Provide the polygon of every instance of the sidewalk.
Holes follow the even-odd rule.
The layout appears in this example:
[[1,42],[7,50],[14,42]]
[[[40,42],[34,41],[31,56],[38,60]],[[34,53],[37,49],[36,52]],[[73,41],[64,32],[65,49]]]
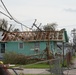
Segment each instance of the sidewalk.
[[[38,74],[50,74],[49,70],[48,72],[49,69],[24,69],[22,70],[16,70],[16,71],[19,75],[20,73],[27,74],[35,74],[33,75]],[[15,73],[13,71],[9,69],[10,73],[13,74]]]
[[73,65],[68,69],[64,71],[64,75],[76,75],[76,57],[73,61]]
[[[33,75],[38,74],[50,74],[50,73],[49,69],[22,69],[24,70],[19,71],[21,70],[17,70],[16,69],[17,73],[21,74],[19,73],[28,74],[35,74]],[[64,75],[76,75],[76,57],[73,61],[73,65],[71,67],[67,68],[63,71]],[[9,71],[13,74],[12,70],[9,69]]]

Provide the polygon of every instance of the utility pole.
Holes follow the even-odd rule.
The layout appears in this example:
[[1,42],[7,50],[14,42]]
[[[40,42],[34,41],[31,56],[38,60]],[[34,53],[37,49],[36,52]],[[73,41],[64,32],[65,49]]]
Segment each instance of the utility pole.
[[49,37],[46,45],[46,46],[47,58],[47,60],[50,59],[50,44]]
[[[50,47],[49,49],[50,45],[49,34],[49,31],[46,31],[46,34],[48,34],[47,36],[47,40],[45,52],[46,52],[47,59],[50,59]],[[32,29],[34,25],[41,33],[42,31],[39,27],[41,26],[41,22],[39,26],[38,26],[35,24],[37,20],[36,18],[32,26]]]
[[63,67],[64,65],[64,42],[62,43],[63,55]]
[[73,36],[73,50],[74,48],[76,52],[76,29],[73,29],[71,32],[71,33]]
[[37,20],[36,18],[32,26],[32,29],[34,25],[39,31],[43,31],[39,28],[41,26],[41,22],[39,26],[38,26],[35,24]]

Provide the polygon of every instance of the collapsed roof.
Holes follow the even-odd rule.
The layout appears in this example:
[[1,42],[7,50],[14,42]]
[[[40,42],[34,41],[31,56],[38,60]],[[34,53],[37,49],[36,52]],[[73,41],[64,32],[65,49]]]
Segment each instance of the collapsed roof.
[[64,31],[27,31],[25,32],[3,32],[2,36],[3,36],[2,40],[0,41],[46,41],[50,40],[55,41],[64,41]]

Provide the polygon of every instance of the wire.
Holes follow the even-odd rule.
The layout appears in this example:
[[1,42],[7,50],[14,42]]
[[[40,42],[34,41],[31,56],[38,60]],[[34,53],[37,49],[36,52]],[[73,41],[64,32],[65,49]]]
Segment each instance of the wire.
[[[6,14],[0,11],[0,13],[4,15],[12,20],[13,19]],[[22,25],[21,24],[21,26],[22,26]]]
[[0,11],[0,13],[4,15],[12,20],[13,19],[6,14]]
[[0,5],[0,6],[5,12],[5,9]]
[[10,16],[12,20],[13,20],[17,23],[22,25],[27,28],[33,30],[20,22],[14,19],[14,18],[10,13],[6,7],[2,0],[0,0],[5,9]]
[[2,4],[7,12],[11,17],[12,19],[13,17],[9,12],[6,7],[2,0],[0,0]]

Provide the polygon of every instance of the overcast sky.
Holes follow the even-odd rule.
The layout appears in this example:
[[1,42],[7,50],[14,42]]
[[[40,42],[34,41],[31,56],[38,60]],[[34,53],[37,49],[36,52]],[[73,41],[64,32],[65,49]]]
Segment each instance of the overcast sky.
[[[38,19],[37,20],[38,23],[42,23],[44,25],[48,23],[56,22],[58,24],[58,28],[65,28],[69,31],[70,31],[74,28],[76,28],[76,0],[3,0],[4,3],[9,11],[13,16],[14,17],[21,22],[30,27],[31,27],[31,26],[34,21],[34,19]],[[3,7],[0,1],[0,10],[6,13],[2,8]],[[4,19],[4,16],[0,14],[0,17],[1,15]]]

